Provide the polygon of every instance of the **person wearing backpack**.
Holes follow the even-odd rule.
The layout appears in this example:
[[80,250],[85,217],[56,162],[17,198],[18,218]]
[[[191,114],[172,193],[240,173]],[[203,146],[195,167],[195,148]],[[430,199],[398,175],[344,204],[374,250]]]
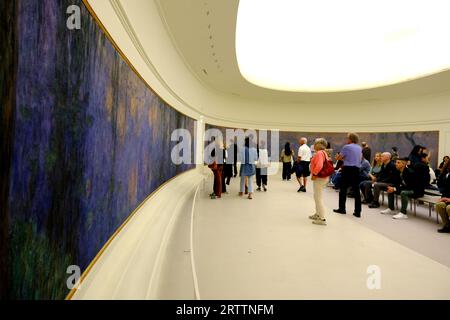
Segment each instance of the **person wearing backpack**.
[[318,225],[326,225],[325,210],[322,197],[324,188],[326,187],[329,181],[329,177],[334,173],[334,168],[333,164],[325,150],[327,147],[327,141],[322,138],[317,138],[314,144],[315,154],[311,161],[311,172],[313,184],[315,205],[316,205],[316,213],[308,218],[313,219],[312,223]]

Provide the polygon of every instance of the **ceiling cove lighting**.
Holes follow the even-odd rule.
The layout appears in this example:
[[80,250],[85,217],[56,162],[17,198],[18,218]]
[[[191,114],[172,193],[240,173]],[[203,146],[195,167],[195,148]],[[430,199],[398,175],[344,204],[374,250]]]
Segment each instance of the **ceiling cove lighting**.
[[306,92],[330,92],[360,90],[389,85],[433,74],[450,68],[450,0],[248,0],[240,0],[237,19],[236,42],[236,54],[240,72],[245,79],[258,86],[276,90]]

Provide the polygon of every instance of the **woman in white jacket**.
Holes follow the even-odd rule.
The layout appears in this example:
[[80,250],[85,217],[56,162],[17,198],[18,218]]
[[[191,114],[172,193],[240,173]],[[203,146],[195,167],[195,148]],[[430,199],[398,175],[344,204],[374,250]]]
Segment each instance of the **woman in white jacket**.
[[258,149],[258,159],[256,167],[256,175],[257,187],[258,185],[257,191],[261,191],[261,186],[266,193],[267,189],[267,171],[270,164],[268,155],[268,151],[266,146],[266,142],[263,140],[261,140]]

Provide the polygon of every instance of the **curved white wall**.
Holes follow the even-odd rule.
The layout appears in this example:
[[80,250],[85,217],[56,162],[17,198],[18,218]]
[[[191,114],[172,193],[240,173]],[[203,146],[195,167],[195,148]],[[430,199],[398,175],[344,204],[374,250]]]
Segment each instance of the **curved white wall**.
[[[356,131],[371,132],[425,131],[432,130],[440,130],[440,157],[450,152],[450,87],[448,92],[421,97],[359,104],[343,104],[311,105],[287,104],[279,105],[272,102],[250,100],[220,92],[204,85],[191,71],[178,52],[166,30],[155,1],[143,1],[131,0],[123,1],[126,5],[122,6],[120,0],[86,0],[92,7],[98,17],[119,47],[145,80],[161,97],[178,110],[196,119],[203,115],[206,123],[233,127],[272,128],[291,131],[336,132]],[[134,19],[132,29],[126,16],[139,17]]]
[[[120,299],[195,299],[194,292],[196,288],[192,256],[184,254],[186,249],[193,250],[189,242],[191,223],[187,222],[191,219],[192,206],[195,200],[196,189],[209,174],[206,170],[195,169],[184,173],[174,178],[171,182],[164,185],[147,200],[141,206],[129,219],[123,227],[97,257],[79,286],[71,292],[68,298],[73,300]],[[177,194],[177,201],[173,201],[173,194]]]

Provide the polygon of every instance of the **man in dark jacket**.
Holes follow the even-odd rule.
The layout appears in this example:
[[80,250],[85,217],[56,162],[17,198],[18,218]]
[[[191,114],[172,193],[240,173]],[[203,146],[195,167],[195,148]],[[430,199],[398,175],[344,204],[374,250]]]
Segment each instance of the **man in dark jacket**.
[[398,184],[400,180],[400,172],[396,168],[395,164],[391,160],[391,155],[388,151],[382,154],[383,164],[382,168],[377,178],[377,181],[373,185],[374,193],[372,202],[369,206],[369,208],[380,208],[379,198],[382,191],[387,191],[388,186],[393,186]]
[[[409,198],[419,198],[424,196],[425,188],[429,182],[430,179],[428,166],[424,162],[418,163],[412,168],[407,167],[409,160],[407,157],[396,160],[396,168],[400,173],[400,179],[396,185],[387,188],[389,203],[389,208],[380,213],[387,214],[394,211],[394,195],[398,193],[401,197],[401,203],[402,203],[400,212],[392,217],[395,219],[408,219],[407,210]],[[422,159],[426,159],[426,155],[425,157]]]
[[361,147],[362,145],[362,152],[363,156],[367,161],[371,162],[371,153],[372,153],[371,149],[367,143],[368,142],[362,142]]
[[436,205],[436,211],[440,216],[443,223],[443,228],[438,230],[439,233],[450,233],[450,223],[449,219],[450,215],[450,172],[446,172],[445,176],[441,177],[442,181],[442,197]]

